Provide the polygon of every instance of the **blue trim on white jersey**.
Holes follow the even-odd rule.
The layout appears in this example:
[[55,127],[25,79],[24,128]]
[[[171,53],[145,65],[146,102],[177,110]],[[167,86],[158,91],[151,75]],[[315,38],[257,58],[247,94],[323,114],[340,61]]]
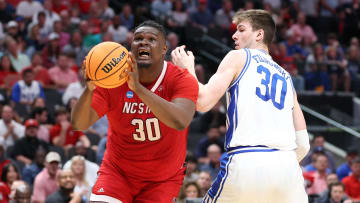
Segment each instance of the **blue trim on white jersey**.
[[264,145],[256,145],[252,146],[240,146],[229,148],[227,152],[229,154],[227,155],[232,155],[241,153],[256,152],[268,152],[279,151],[279,149],[270,148]]
[[207,194],[205,197],[203,202],[208,202],[210,198],[210,200],[211,202],[216,203],[216,202],[220,195],[223,189],[224,185],[229,173],[229,166],[231,162],[233,156],[229,156],[227,153],[226,155],[221,161],[220,166],[220,170],[216,179],[207,193]]
[[241,78],[244,74],[249,66],[250,61],[251,59],[251,55],[250,51],[246,48],[244,48],[244,50],[246,53],[246,61],[244,66],[238,77],[234,81],[230,86],[229,88],[233,87]]
[[233,133],[237,127],[238,123],[237,104],[238,94],[239,88],[238,83],[243,76],[247,70],[249,66],[251,58],[251,54],[249,50],[245,48],[244,50],[245,50],[247,56],[245,64],[240,74],[236,80],[234,82],[228,89],[228,93],[227,93],[230,98],[229,100],[230,104],[228,105],[227,114],[227,118],[229,122],[228,130],[227,130],[225,138],[225,149],[229,148]]

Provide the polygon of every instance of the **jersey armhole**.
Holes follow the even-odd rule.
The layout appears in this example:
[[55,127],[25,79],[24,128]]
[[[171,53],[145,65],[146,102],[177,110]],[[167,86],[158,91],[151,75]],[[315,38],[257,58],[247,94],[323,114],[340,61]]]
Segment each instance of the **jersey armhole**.
[[249,50],[250,49],[245,48],[244,49],[246,53],[246,61],[244,66],[238,77],[232,82],[228,88],[228,90],[237,83],[239,82],[239,81],[243,76],[247,70],[249,66],[251,58],[251,54]]

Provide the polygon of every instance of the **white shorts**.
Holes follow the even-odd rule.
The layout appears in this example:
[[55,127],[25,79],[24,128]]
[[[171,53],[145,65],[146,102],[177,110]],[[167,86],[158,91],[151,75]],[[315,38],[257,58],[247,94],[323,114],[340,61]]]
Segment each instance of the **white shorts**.
[[202,201],[206,203],[243,203],[247,202],[256,203],[307,203],[308,199],[304,185],[304,181],[301,169],[297,161],[295,151],[283,151],[262,147],[256,147],[252,148],[246,147],[240,147],[228,153],[226,157],[221,162],[221,168],[219,174],[206,195]]

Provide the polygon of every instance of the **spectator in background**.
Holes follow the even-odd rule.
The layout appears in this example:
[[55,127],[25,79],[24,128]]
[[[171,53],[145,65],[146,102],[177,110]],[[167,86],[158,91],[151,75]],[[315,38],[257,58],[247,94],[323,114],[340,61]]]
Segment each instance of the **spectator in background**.
[[169,26],[174,29],[178,28],[182,28],[186,26],[186,23],[188,23],[189,16],[187,12],[185,11],[185,7],[182,1],[183,0],[175,0],[173,3],[172,10],[170,13],[170,14],[167,21],[168,26]]
[[314,47],[313,53],[309,55],[306,59],[305,66],[306,89],[309,90],[315,90],[319,92],[328,91],[332,90],[331,89],[331,82],[326,63],[326,60],[322,45],[320,43],[316,43]]
[[348,50],[347,67],[346,69],[348,70],[350,75],[351,81],[351,85],[350,85],[353,91],[358,94],[360,93],[360,57],[359,46],[353,45],[351,45]]
[[209,159],[206,155],[207,155],[207,151],[208,147],[212,144],[217,144],[219,147],[220,148],[224,146],[224,141],[221,137],[219,129],[217,126],[211,126],[207,132],[206,135],[206,137],[203,137],[199,142],[197,147],[197,151],[196,155],[198,159],[199,164],[202,164],[209,163],[210,160]]
[[209,162],[201,165],[199,168],[200,171],[209,171],[211,176],[211,180],[214,181],[216,178],[220,170],[220,164],[221,152],[221,148],[216,144],[211,144],[207,149],[207,157],[209,160]]
[[187,151],[186,159],[185,161],[187,164],[186,173],[184,178],[184,182],[195,182],[198,178],[199,175],[197,169],[197,160],[195,156],[189,151]]
[[16,14],[17,16],[21,16],[27,19],[31,19],[34,15],[35,14],[44,9],[42,5],[39,1],[28,0],[24,0],[19,3],[16,9]]
[[347,201],[347,198],[344,191],[345,189],[344,184],[340,182],[334,182],[330,184],[329,185],[328,189],[329,191],[329,195],[327,199],[325,200],[318,200],[317,203],[352,203],[352,201]]
[[342,181],[344,177],[346,177],[350,175],[352,173],[350,165],[351,165],[352,160],[353,160],[359,157],[357,149],[349,149],[348,148],[347,153],[345,158],[346,162],[339,166],[336,171],[337,176],[338,176],[340,181]]
[[7,48],[9,52],[9,55],[11,63],[15,70],[19,73],[26,67],[30,65],[30,61],[27,55],[23,54],[19,49],[18,43],[13,39],[9,38],[6,43]]
[[[56,21],[60,20],[60,16],[52,10],[52,5],[53,7],[52,0],[44,0],[43,3],[44,10],[41,11],[45,13],[45,17],[46,21],[45,23],[47,27],[52,27],[55,21]],[[32,20],[33,23],[37,23],[38,18],[38,14],[41,12],[38,12],[33,15]]]
[[61,21],[59,20],[58,20],[54,22],[53,27],[53,32],[57,34],[58,34],[59,38],[59,43],[61,51],[65,45],[69,44],[70,40],[70,34],[66,32],[64,32]]
[[34,25],[38,25],[39,29],[39,33],[42,40],[42,41],[46,42],[46,40],[51,32],[52,32],[53,26],[53,24],[46,24],[47,19],[46,15],[44,11],[42,11],[38,13],[37,17],[37,21],[32,22],[29,26],[30,27],[32,27]]
[[50,152],[46,155],[45,160],[45,167],[36,177],[34,182],[33,191],[32,202],[35,203],[44,203],[46,199],[49,195],[53,193],[57,190],[59,186],[57,184],[57,178],[60,172],[59,165],[61,161],[60,155],[58,153],[54,152]]
[[15,141],[23,137],[25,133],[25,127],[19,123],[14,120],[13,121],[14,115],[13,110],[11,106],[7,105],[4,105],[2,111],[0,122],[0,137],[1,137],[5,140],[5,144],[6,148],[10,147],[14,145]]
[[178,46],[179,40],[178,35],[176,33],[172,32],[170,32],[167,36],[167,43],[168,49],[165,56],[165,60],[170,61],[171,61],[171,54],[172,50],[173,50]]
[[14,15],[15,11],[14,13],[14,8],[9,4],[8,4],[6,0],[0,0],[0,21],[2,24],[6,24],[8,22],[12,19],[13,19]]
[[5,165],[7,165],[11,163],[11,159],[10,161],[6,156],[6,154],[5,151],[6,153],[5,143],[3,139],[1,137],[0,139],[0,178],[2,175],[2,171]]
[[159,20],[164,20],[170,15],[172,8],[172,3],[168,0],[154,0],[151,4],[151,12],[152,16]]
[[345,186],[345,193],[352,199],[357,200],[355,201],[360,201],[360,159],[358,156],[357,158],[351,161],[351,165],[350,165],[352,172],[352,174],[342,179],[342,181]]
[[305,13],[301,12],[299,12],[297,18],[297,23],[292,25],[290,28],[290,29],[293,33],[295,35],[295,39],[297,43],[301,43],[303,41],[308,37],[312,43],[315,43],[317,41],[317,37],[314,32],[312,28],[308,25],[306,23],[306,18]]
[[49,143],[50,141],[48,121],[48,111],[46,108],[42,107],[36,107],[32,110],[31,114],[31,118],[35,119],[39,124],[37,138],[44,141],[44,142]]
[[10,196],[9,194],[10,203],[12,203],[12,201],[14,201],[15,194],[16,190],[16,188],[22,185],[24,185],[27,183],[22,180],[15,180],[12,184],[10,190],[11,188]]
[[190,19],[193,26],[201,28],[202,30],[206,32],[208,29],[209,28],[213,26],[213,16],[211,12],[207,9],[207,0],[199,0],[198,3],[198,9],[194,13],[190,14]]
[[327,173],[326,170],[328,166],[328,162],[327,157],[323,154],[318,154],[315,158],[314,167],[315,165],[316,171],[312,172],[310,172],[314,179],[313,184],[308,188],[307,189],[307,194],[312,195],[319,195],[327,189],[326,178]]
[[333,154],[324,148],[325,140],[324,136],[320,135],[316,135],[312,140],[312,148],[311,150],[303,160],[301,163],[304,166],[310,164],[312,161],[312,155],[317,152],[321,151],[325,153],[325,154],[328,159],[328,164],[331,171],[331,172],[335,172],[336,170],[336,166]]
[[0,59],[0,87],[2,88],[11,89],[13,85],[11,82],[12,80],[14,84],[18,79],[18,74],[17,72],[11,63],[11,61],[9,55],[3,55]]
[[45,41],[41,38],[39,26],[38,24],[30,24],[28,28],[29,30],[29,31],[25,40],[26,40],[26,46],[27,46],[25,50],[26,55],[30,58],[32,58],[35,52],[38,52],[42,50],[45,45]]
[[36,98],[41,97],[45,100],[45,96],[44,91],[42,86],[39,82],[34,80],[34,74],[33,69],[29,68],[22,70],[22,80],[18,81],[13,87],[11,95],[11,99],[13,102],[22,104],[28,107],[32,104],[35,99]]
[[64,170],[59,173],[58,181],[59,189],[60,190],[58,190],[47,197],[45,202],[47,203],[64,202],[79,203],[83,203],[86,201],[82,201],[81,196],[81,195],[75,192],[74,189],[76,182],[73,172],[70,170]]
[[36,176],[41,172],[44,167],[46,153],[47,153],[45,149],[42,147],[38,147],[36,151],[33,159],[31,164],[23,168],[22,173],[23,180],[29,184],[32,187]]
[[114,16],[115,18],[115,13],[113,9],[110,7],[109,6],[109,1],[107,0],[99,0],[98,3],[98,9],[100,9],[100,18],[106,20],[113,19]]
[[[57,60],[61,53],[61,51],[59,43],[59,35],[56,33],[52,32],[48,37],[48,42],[42,52],[43,63],[45,67],[49,69],[57,63]],[[59,61],[58,63],[60,63]]]
[[19,186],[15,189],[15,192],[14,199],[13,203],[29,203],[31,202],[31,198],[32,192],[31,188],[28,184],[24,184]]
[[319,197],[316,202],[317,203],[324,203],[328,201],[329,201],[331,195],[330,192],[329,188],[330,184],[334,183],[339,182],[338,176],[334,173],[331,173],[327,175],[326,178],[327,189],[319,195]]
[[179,203],[185,203],[184,199],[191,199],[200,198],[200,188],[197,184],[196,182],[185,182],[181,189],[180,188],[179,199],[178,197]]
[[[66,162],[63,168],[64,169],[72,169],[73,163],[74,159],[75,161],[76,162],[81,162],[85,164],[84,167],[85,168],[84,173],[86,174],[80,174],[80,172],[79,171],[75,173],[75,177],[76,176],[84,175],[84,180],[86,180],[88,186],[91,187],[95,184],[97,177],[97,173],[99,169],[99,165],[95,164],[95,163],[85,159],[83,155],[76,155],[72,157],[75,158]],[[87,191],[90,192],[92,191]],[[83,181],[82,183],[84,183]]]
[[68,119],[67,114],[67,112],[65,108],[60,108],[56,110],[55,114],[56,120],[56,124],[52,127],[50,131],[50,135],[51,143],[56,146],[61,147],[67,152],[71,147],[75,146],[78,140],[82,140],[85,145],[86,149],[90,147],[90,142],[84,133],[80,131],[73,131],[72,128],[71,124]]
[[82,16],[87,16],[89,13],[91,8],[91,4],[95,1],[91,0],[72,0],[70,1],[72,6],[73,7],[77,7],[80,12]]
[[211,176],[209,172],[205,171],[201,171],[198,178],[196,182],[198,184],[200,188],[200,197],[204,197],[206,193],[211,186]]
[[37,138],[38,126],[38,122],[34,119],[27,119],[25,123],[26,130],[25,131],[25,136],[22,138],[18,139],[15,143],[14,147],[13,154],[14,159],[26,165],[30,165],[34,159],[36,151],[40,148],[44,148],[46,152],[48,149],[48,144],[45,142]]
[[77,30],[76,30],[72,33],[71,38],[71,40],[69,44],[65,45],[64,49],[63,47],[63,52],[66,54],[75,53],[76,55],[75,61],[77,66],[80,67],[81,67],[82,62],[87,54],[89,50],[82,44],[82,37],[81,33]]
[[82,22],[81,20],[79,27],[83,40],[82,42],[84,47],[90,50],[91,48],[101,42],[102,42],[100,31],[100,28],[97,28],[95,27],[87,21],[83,20]]
[[332,91],[337,91],[340,87],[344,89],[345,91],[349,92],[350,90],[350,86],[351,82],[350,78],[350,74],[346,66],[347,65],[345,60],[339,55],[337,51],[336,46],[328,46],[325,52],[326,54],[326,61],[325,61],[328,67],[328,70],[330,74],[332,86]]
[[57,65],[53,67],[49,70],[49,74],[52,81],[55,85],[57,90],[60,92],[64,92],[68,85],[74,82],[78,81],[78,77],[77,73],[73,71],[70,67],[68,63],[68,56],[62,53],[60,53],[58,57],[57,64]]
[[221,8],[217,10],[214,18],[216,26],[219,27],[221,31],[220,35],[221,37],[226,39],[230,39],[231,33],[230,29],[232,25],[232,17],[233,17],[235,13],[233,10],[232,1],[230,0],[223,0],[222,3],[222,8]]
[[[316,147],[313,151],[311,158],[311,163],[309,164],[304,166],[304,170],[307,172],[312,172],[316,171],[315,163],[316,161],[316,157],[319,155],[325,155],[325,152],[323,148],[321,147]],[[332,172],[330,168],[327,168],[326,171],[327,173],[331,173]]]
[[68,105],[69,100],[72,98],[80,98],[81,95],[85,89],[85,82],[83,78],[83,72],[81,71],[79,71],[77,75],[78,75],[78,81],[74,82],[69,84],[65,90],[63,95],[62,97],[62,101],[65,106]]
[[51,80],[50,76],[47,69],[43,66],[43,60],[40,52],[35,52],[32,57],[32,64],[24,69],[30,68],[33,70],[34,76],[34,80],[38,81],[44,88],[48,88],[52,87]]
[[20,179],[20,175],[16,166],[16,165],[12,164],[12,163],[5,166],[4,167],[2,173],[0,185],[0,197],[2,197],[3,202],[9,202],[9,196],[11,192],[11,187],[14,181]]
[[[19,31],[19,25],[16,20],[13,20],[9,21],[6,25],[6,38],[11,38],[18,42],[21,38]],[[6,39],[5,40],[6,42]]]
[[[78,156],[74,156],[71,160],[71,171],[73,172],[76,182],[75,189],[74,187],[74,192],[79,194],[81,195],[83,200],[88,201],[89,201],[90,196],[91,192],[91,189],[95,182],[91,182],[91,183],[88,181],[92,181],[86,178],[86,172],[87,170],[85,162],[85,158],[82,156],[76,155]],[[96,173],[95,173],[91,175],[96,175]],[[94,179],[91,180],[94,181]]]
[[117,15],[112,18],[112,23],[108,28],[108,32],[112,34],[114,41],[122,44],[126,41],[126,37],[129,31],[128,30],[124,25],[121,25],[121,19],[119,15]]
[[125,26],[128,30],[132,30],[134,27],[134,16],[132,12],[132,9],[130,5],[131,4],[125,4],[123,5],[122,10],[120,14],[121,24]]
[[68,10],[68,6],[67,6],[65,1],[59,0],[52,0],[52,11],[53,11],[60,15],[61,12],[64,11]]

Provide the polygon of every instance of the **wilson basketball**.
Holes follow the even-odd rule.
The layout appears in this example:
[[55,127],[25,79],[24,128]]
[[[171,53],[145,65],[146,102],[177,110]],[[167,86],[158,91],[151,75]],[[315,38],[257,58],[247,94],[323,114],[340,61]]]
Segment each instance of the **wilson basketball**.
[[105,88],[114,88],[119,86],[125,83],[128,78],[124,72],[129,66],[127,62],[128,54],[128,50],[120,44],[113,42],[103,42],[93,47],[88,53],[85,60],[86,73],[90,80],[94,82],[98,86]]

